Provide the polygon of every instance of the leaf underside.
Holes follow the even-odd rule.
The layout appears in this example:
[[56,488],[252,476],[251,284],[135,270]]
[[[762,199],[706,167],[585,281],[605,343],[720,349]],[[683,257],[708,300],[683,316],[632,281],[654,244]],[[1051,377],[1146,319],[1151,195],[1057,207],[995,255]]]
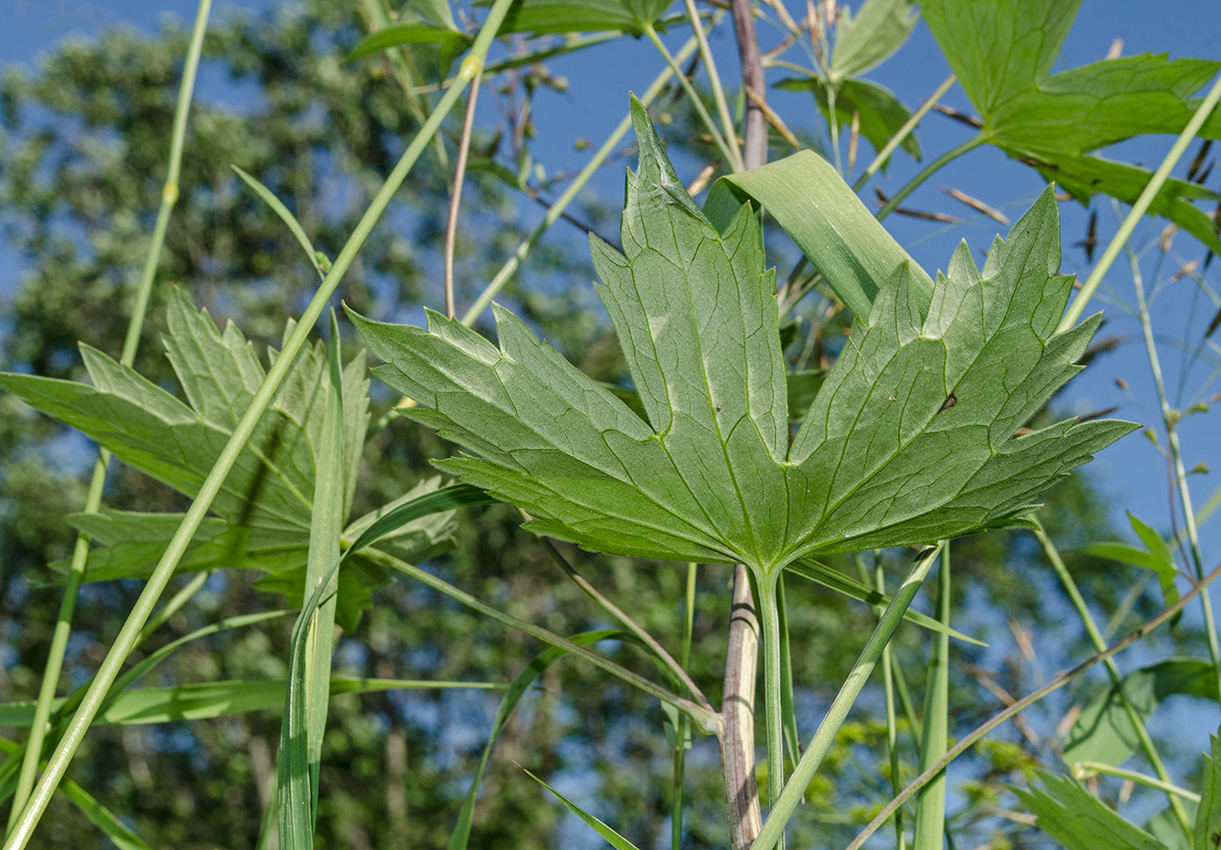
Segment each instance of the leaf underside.
[[385,362],[374,374],[422,405],[408,415],[475,453],[437,463],[438,467],[529,511],[531,529],[598,551],[665,559],[745,563],[763,574],[803,556],[930,541],[1010,523],[1032,510],[1032,500],[1049,485],[1136,425],[1116,421],[1064,422],[1017,438],[1013,435],[1071,377],[1100,317],[1062,334],[1053,333],[1070,293],[1071,277],[1054,274],[1059,262],[1059,226],[1054,195],[1046,192],[1005,241],[997,240],[981,275],[964,243],[937,281],[928,307],[905,262],[884,281],[867,320],[861,320],[791,441],[773,271],[765,271],[759,229],[748,205],[719,234],[683,189],[639,103],[632,109],[641,153],[639,172],[629,177],[621,234],[624,254],[591,236],[592,259],[602,283],[595,286],[615,325],[647,422],[565,360],[505,309],[495,309],[499,346],[432,311],[426,329],[354,319],[371,350]]

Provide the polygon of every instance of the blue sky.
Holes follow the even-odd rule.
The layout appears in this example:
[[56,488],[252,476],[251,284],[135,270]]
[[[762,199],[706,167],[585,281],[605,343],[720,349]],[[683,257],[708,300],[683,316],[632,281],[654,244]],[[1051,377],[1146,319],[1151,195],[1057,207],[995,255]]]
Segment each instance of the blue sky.
[[[551,64],[552,70],[570,79],[567,93],[541,92],[534,106],[539,135],[534,150],[549,172],[581,166],[588,154],[574,150],[573,139],[583,137],[599,143],[626,113],[628,90],[643,91],[662,63],[648,42],[625,39]],[[1000,226],[948,198],[941,187],[954,187],[999,208],[1015,221],[1044,186],[1037,173],[988,147],[973,152],[943,170],[907,200],[905,206],[963,216],[954,227],[891,215],[886,225],[927,270],[943,267],[958,241],[965,238],[973,249],[986,247]],[[1186,0],[1151,3],[1132,0],[1085,0],[1057,68],[1069,68],[1104,58],[1114,39],[1122,39],[1124,56],[1147,51],[1221,59],[1221,10],[1215,0]],[[0,62],[29,64],[65,37],[88,37],[108,27],[123,25],[151,31],[167,13],[188,27],[196,6],[189,0],[78,2],[71,0],[7,0],[6,26],[0,29]],[[1124,342],[1116,351],[1095,361],[1061,399],[1062,408],[1077,414],[1117,405],[1116,415],[1154,426],[1159,419],[1138,324],[1120,308],[1119,299],[1132,301],[1132,273],[1122,261],[1111,270],[1093,309],[1107,309],[1108,323],[1099,336],[1119,335]],[[1101,454],[1091,472],[1113,501],[1118,519],[1126,508],[1165,532],[1170,528],[1165,461],[1139,432]],[[1168,383],[1180,385],[1182,354],[1176,338],[1198,342],[1217,307],[1186,278],[1161,290],[1153,309]],[[868,75],[914,108],[950,73],[927,28],[920,24],[912,38],[889,62]],[[1203,461],[1215,472],[1189,478],[1196,501],[1201,505],[1221,483],[1221,440],[1215,414],[1190,417],[1180,431],[1188,468]],[[1084,237],[1089,213],[1075,203],[1062,204],[1066,272],[1089,273],[1084,256],[1073,244]],[[918,133],[927,158],[965,140],[969,129],[935,113],[924,120]],[[772,103],[791,125],[814,128],[819,124],[809,95],[772,91]],[[1153,137],[1127,143],[1111,154],[1117,157],[1156,166],[1173,139]],[[727,85],[736,84],[736,62],[731,31],[726,27],[713,42]],[[611,204],[622,196],[622,165],[605,168],[592,187]],[[1206,366],[1198,365],[1182,382],[1188,396],[1221,392]],[[22,273],[20,259],[0,245],[0,292],[10,291]],[[908,156],[898,154],[883,185],[893,192],[919,168]],[[1221,519],[1215,518],[1200,529],[1211,565],[1221,556]],[[1108,200],[1095,199],[1102,241],[1118,226]],[[204,74],[199,95],[215,103],[236,95]],[[1203,256],[1197,244],[1180,233],[1174,245],[1184,261]],[[1135,244],[1155,240],[1166,222],[1157,219],[1137,230]],[[942,101],[968,112],[972,110],[960,88],[954,87]],[[1207,271],[1208,284],[1221,290],[1221,260]],[[762,24],[759,33],[765,48],[778,41],[778,34]],[[492,98],[483,100],[481,119],[496,120]],[[236,7],[221,3],[213,15],[236,13]],[[795,18],[802,15],[805,5],[788,0]],[[243,7],[249,12],[269,5],[262,1]],[[1116,378],[1127,382],[1131,396],[1116,386]],[[675,44],[686,36],[677,31],[668,39]],[[777,70],[768,76],[773,81],[789,73]]]

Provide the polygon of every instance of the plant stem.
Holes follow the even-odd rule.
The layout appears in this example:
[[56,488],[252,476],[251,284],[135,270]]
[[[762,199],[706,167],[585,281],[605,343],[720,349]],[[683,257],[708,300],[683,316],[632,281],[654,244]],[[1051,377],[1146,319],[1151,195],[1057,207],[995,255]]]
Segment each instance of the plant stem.
[[[783,570],[776,569],[759,582],[759,597],[757,601],[762,625],[762,640],[764,664],[764,695],[767,748],[769,819],[784,786],[784,749],[781,707],[781,655],[779,615],[776,598],[778,577]],[[784,830],[780,830],[773,844],[761,844],[762,850],[770,850],[773,846],[784,850]]]
[[725,140],[730,143],[734,157],[730,161],[730,167],[735,171],[743,170],[742,156],[737,144],[737,135],[713,55],[709,46],[694,0],[684,0],[686,9],[691,26],[697,40],[703,64],[708,74],[710,86],[722,126]]
[[873,174],[877,172],[893,152],[914,130],[924,116],[950,88],[956,80],[956,76],[951,73],[908,119],[877,154],[853,186],[853,191],[859,191]]
[[[734,569],[733,604],[728,641],[722,701],[723,735],[720,742],[723,779],[732,850],[741,850],[754,844],[761,829],[761,817],[755,770],[755,738],[754,711],[759,639],[759,626],[752,598],[750,575],[745,566],[739,563]],[[742,73],[742,86],[739,91],[739,103],[746,116],[742,162],[746,169],[758,168],[766,163],[768,150],[766,118],[760,106],[766,96],[764,72],[753,20],[753,0],[732,0],[732,11]],[[770,686],[779,688],[779,677],[772,677]],[[746,97],[747,90],[754,90],[755,98]],[[762,847],[772,847],[777,843],[775,839]]]
[[766,85],[761,55],[754,25],[752,0],[732,0],[731,4],[742,69],[743,91],[753,91],[755,98],[745,97],[744,107],[746,115],[742,161],[746,169],[758,168],[767,162],[768,136],[766,117],[760,105],[766,102]]
[[1072,776],[1079,781],[1099,774],[1110,775],[1166,792],[1167,796],[1172,800],[1181,798],[1197,804],[1201,802],[1200,795],[1165,781],[1137,772],[1116,767],[1108,764],[1084,760],[1073,765]]
[[[551,206],[543,220],[527,238],[518,246],[513,255],[499,270],[474,303],[462,317],[462,324],[470,327],[512,277],[538,240],[563,213],[567,206],[585,186],[593,175],[613,152],[623,137],[631,127],[630,114],[625,117],[560,196]],[[668,66],[656,78],[640,98],[641,103],[647,107],[661,92],[673,73]],[[692,37],[675,56],[675,60],[680,63],[686,60],[696,48],[696,39]],[[715,17],[710,26],[715,24]]]
[[[1149,307],[1144,293],[1143,282],[1138,263],[1133,256],[1132,270],[1141,326],[1147,354],[1158,397],[1169,450],[1174,470],[1174,484],[1178,487],[1194,569],[1197,579],[1203,576],[1203,559],[1198,536],[1192,500],[1177,432],[1177,424],[1181,414],[1170,407],[1154,338]],[[1201,598],[1210,655],[1218,676],[1218,694],[1221,699],[1221,649],[1218,645],[1218,634],[1213,612],[1210,593],[1203,593]],[[1221,96],[1221,76],[1214,90]]]
[[1075,325],[1105,275],[1169,176],[1171,172],[1221,97],[1221,75],[1213,85],[1130,210],[1120,227],[1063,317],[1057,330],[1064,331]]
[[734,145],[732,150],[726,140],[721,136],[720,132],[694,88],[656,33],[652,25],[648,25],[644,31],[657,50],[662,55],[671,71],[675,75],[702,122],[731,169],[736,171],[741,170],[741,160]]
[[[169,162],[149,251],[144,264],[124,342],[120,362],[127,366],[133,365],[139,344],[155,277],[171,214],[179,195],[179,181],[186,125],[212,0],[200,0],[180,84],[171,136]],[[86,567],[90,545],[88,537],[82,533],[77,536],[40,686],[38,698],[5,833],[11,833],[32,791],[40,762],[53,700],[58,686],[75,608]],[[91,477],[83,512],[96,515],[100,508],[111,452],[100,448]]]
[[[1086,630],[1092,645],[1097,653],[1105,650],[1106,644],[1074,580],[1065,565],[1058,551],[1038,519],[1034,518],[1037,527],[1034,532],[1078,614]],[[1169,784],[1170,778],[1168,772],[1145,725],[1124,690],[1122,674],[1113,659],[1107,658],[1105,665],[1113,687],[1118,696],[1130,722],[1135,730],[1143,750],[1161,781]],[[1192,827],[1187,813],[1179,799],[1170,794],[1169,802],[1180,825],[1190,841],[1192,833]]]
[[928,573],[940,550],[930,547],[919,555],[895,594],[849,675],[846,679],[788,782],[773,805],[752,850],[766,850],[776,844],[852,707],[881,656],[883,649],[902,620],[905,612]]
[[755,771],[754,709],[759,637],[759,624],[756,616],[747,568],[740,563],[734,566],[731,615],[729,627],[721,714],[723,731],[719,738],[723,784],[732,850],[744,850],[751,847],[761,829],[761,818]]
[[875,216],[880,222],[891,212],[913,191],[921,185],[930,177],[950,162],[978,147],[988,140],[980,133],[954,148],[944,153],[926,166],[891,198],[884,205]]
[[339,283],[386,207],[462,92],[479,69],[512,0],[496,0],[459,73],[375,197],[316,292],[217,459],[111,647],[26,806],[4,846],[4,850],[24,849],[123,663],[134,646],[142,628],[239,455]]
[[452,194],[447,221],[444,254],[444,287],[445,311],[447,318],[453,319],[455,315],[454,282],[454,256],[458,215],[470,144],[478,92],[483,70],[479,69],[471,83],[458,150]]
[[1221,576],[1221,564],[1176,602],[1159,614],[1104,651],[1088,658],[1075,667],[1060,674],[1047,684],[1006,708],[964,737],[948,750],[945,756],[917,777],[875,816],[844,850],[857,850],[907,800],[941,772],[947,765],[1004,722],[1067,684],[1097,663],[1106,660],[1140,640],[1177,615],[1192,598],[1205,591],[1209,584]]

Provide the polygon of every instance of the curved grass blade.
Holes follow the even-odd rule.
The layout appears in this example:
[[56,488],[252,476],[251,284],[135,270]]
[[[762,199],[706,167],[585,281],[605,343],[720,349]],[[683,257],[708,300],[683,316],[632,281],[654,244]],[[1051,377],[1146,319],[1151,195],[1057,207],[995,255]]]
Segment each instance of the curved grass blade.
[[[534,658],[509,686],[498,708],[489,737],[476,768],[470,787],[447,845],[447,850],[465,850],[468,844],[476,800],[482,777],[493,748],[510,716],[523,695],[551,664],[567,653],[562,648],[550,647]],[[572,636],[568,639],[580,645],[588,645],[601,640],[618,637],[622,634],[618,629],[585,632]]]
[[524,772],[558,798],[567,808],[581,819],[617,850],[640,850],[636,846],[600,820],[589,814],[555,790],[528,770],[522,768]]
[[921,313],[928,310],[934,282],[882,226],[829,162],[811,151],[803,151],[756,169],[720,178],[714,185],[702,211],[719,231],[724,231],[744,203],[751,201],[767,210],[792,238],[845,306],[858,316],[868,316],[880,285],[890,279],[900,265],[907,261]]
[[[889,596],[830,567],[810,559],[802,559],[786,566],[786,570],[851,598],[876,606],[888,606],[891,601]],[[903,613],[905,620],[935,633],[945,633],[956,639],[981,646],[987,646],[988,644],[964,634],[920,612],[909,609]]]
[[319,260],[321,256],[315,249],[310,239],[296,218],[276,195],[260,181],[236,165],[231,163],[232,170],[279,216],[305,251],[311,263],[319,273],[320,277],[324,277],[329,268],[329,260],[325,264]]
[[391,534],[411,521],[432,514],[471,506],[493,504],[499,501],[483,490],[464,484],[454,484],[437,490],[419,498],[400,505],[377,519],[362,531],[345,553],[345,558]]

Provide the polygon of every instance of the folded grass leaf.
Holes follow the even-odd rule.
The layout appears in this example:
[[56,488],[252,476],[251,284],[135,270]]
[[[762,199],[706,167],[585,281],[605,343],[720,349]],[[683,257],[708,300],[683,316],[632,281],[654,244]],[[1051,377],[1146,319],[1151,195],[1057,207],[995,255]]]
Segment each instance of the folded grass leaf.
[[[930,0],[920,5],[924,18],[983,121],[982,137],[1013,157],[1029,163],[1084,202],[1096,191],[1133,203],[1148,182],[1151,171],[1086,154],[1143,133],[1177,134],[1185,127],[1197,105],[1190,98],[1221,69],[1217,61],[1188,58],[1169,60],[1165,54],[1148,54],[1100,61],[1052,75],[1052,70],[1081,0],[1025,0],[1021,3],[972,0]],[[1218,194],[1183,181],[1169,180],[1149,209],[1176,222],[1215,251],[1221,251],[1215,221],[1189,201],[1193,198],[1217,200]],[[1221,113],[1215,113],[1199,133],[1204,138],[1221,138]]]
[[1136,425],[1116,421],[1063,422],[1024,436],[1013,436],[1071,376],[1100,318],[1054,335],[1072,280],[1058,274],[1060,229],[1054,196],[1047,191],[1004,241],[996,240],[981,274],[964,243],[934,287],[925,317],[907,264],[891,270],[868,314],[822,385],[795,439],[791,440],[772,271],[765,271],[759,231],[748,205],[719,233],[686,194],[638,102],[633,112],[641,154],[639,173],[629,176],[621,253],[592,236],[593,261],[603,283],[597,287],[616,329],[648,422],[557,354],[508,311],[496,308],[499,347],[458,323],[430,311],[427,329],[379,323],[351,314],[372,351],[385,362],[374,374],[422,405],[408,415],[475,453],[439,462],[438,467],[527,510],[534,518],[526,527],[597,551],[687,561],[742,562],[764,576],[801,557],[949,538],[1017,521],[1043,489]]

